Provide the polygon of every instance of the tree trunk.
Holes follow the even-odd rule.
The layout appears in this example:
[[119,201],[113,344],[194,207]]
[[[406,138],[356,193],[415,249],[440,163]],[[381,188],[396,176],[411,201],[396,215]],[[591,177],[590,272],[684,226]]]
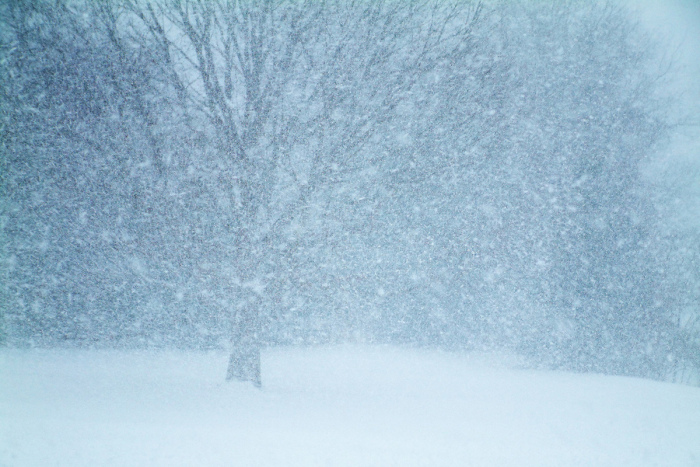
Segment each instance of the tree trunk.
[[260,329],[260,311],[258,300],[254,301],[237,313],[232,332],[231,347],[231,352],[227,371],[226,380],[251,381],[255,387],[260,388],[262,384],[261,379],[261,346],[259,333]]
[[234,344],[230,355],[226,378],[227,381],[235,380],[242,381],[251,381],[256,388],[262,388],[261,375],[260,345],[251,343],[245,344],[239,342]]

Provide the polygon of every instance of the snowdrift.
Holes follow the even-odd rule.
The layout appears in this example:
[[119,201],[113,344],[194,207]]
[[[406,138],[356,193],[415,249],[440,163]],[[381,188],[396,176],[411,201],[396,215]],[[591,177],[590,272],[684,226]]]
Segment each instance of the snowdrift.
[[222,353],[72,350],[0,350],[0,466],[486,466],[700,466],[700,389],[631,378],[532,371],[518,368],[517,360],[494,356],[461,355],[391,348],[342,347],[338,348],[270,350],[263,355],[263,388],[260,392],[247,383],[225,383],[223,379],[227,356]]

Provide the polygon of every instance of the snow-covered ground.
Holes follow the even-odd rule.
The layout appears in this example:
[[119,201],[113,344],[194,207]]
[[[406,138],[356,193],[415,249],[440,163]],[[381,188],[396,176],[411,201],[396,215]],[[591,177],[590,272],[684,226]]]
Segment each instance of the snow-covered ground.
[[532,466],[700,466],[700,388],[629,378],[547,372],[517,369],[517,361],[503,358],[387,348],[342,347],[338,348],[270,350],[263,355],[264,390],[260,391],[245,383],[223,383],[226,355],[221,353],[70,350],[0,350],[0,466]]

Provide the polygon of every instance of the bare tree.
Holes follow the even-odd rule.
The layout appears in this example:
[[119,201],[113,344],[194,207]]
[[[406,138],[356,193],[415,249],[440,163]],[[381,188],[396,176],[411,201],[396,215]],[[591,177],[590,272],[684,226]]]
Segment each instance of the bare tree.
[[[232,350],[226,379],[250,380],[260,386],[261,305],[267,281],[274,275],[275,256],[292,246],[298,235],[293,232],[317,193],[357,171],[367,156],[362,150],[380,126],[388,124],[398,104],[409,97],[414,84],[450,56],[468,53],[471,33],[479,18],[480,6],[468,2],[424,1],[381,1],[377,2],[272,0],[257,2],[230,0],[164,0],[152,2],[127,1],[130,39],[139,45],[160,51],[166,78],[193,119],[193,130],[208,138],[213,148],[210,178],[211,188],[225,195],[213,213],[215,234],[207,241],[208,285],[213,290],[212,304],[231,306]],[[232,296],[239,298],[235,306],[229,303]]]

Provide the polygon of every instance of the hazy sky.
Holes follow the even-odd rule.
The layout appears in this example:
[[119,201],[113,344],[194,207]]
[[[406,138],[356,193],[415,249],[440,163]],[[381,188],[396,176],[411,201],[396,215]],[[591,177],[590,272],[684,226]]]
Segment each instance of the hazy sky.
[[677,219],[685,224],[700,225],[700,0],[626,0],[628,4],[639,11],[643,23],[669,44],[669,51],[677,58],[679,66],[679,78],[672,92],[683,96],[684,111],[697,122],[696,126],[685,127],[682,136],[677,138],[670,151],[660,156],[654,172],[665,174],[667,183],[680,189],[676,192],[675,206]]
[[696,108],[700,107],[700,0],[627,0],[629,4],[640,12],[643,23],[669,44],[669,51],[680,62],[683,81],[681,85],[691,91],[688,96],[689,104],[693,104]]

